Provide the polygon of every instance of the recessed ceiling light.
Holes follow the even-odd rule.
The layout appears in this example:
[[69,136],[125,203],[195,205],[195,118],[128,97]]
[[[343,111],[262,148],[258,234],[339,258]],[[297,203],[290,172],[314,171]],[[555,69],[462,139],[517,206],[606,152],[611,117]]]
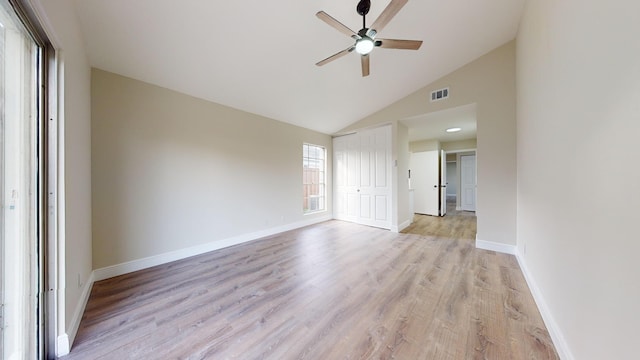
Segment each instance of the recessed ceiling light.
[[450,133],[457,132],[461,131],[462,129],[459,127],[454,127],[446,129],[446,132]]

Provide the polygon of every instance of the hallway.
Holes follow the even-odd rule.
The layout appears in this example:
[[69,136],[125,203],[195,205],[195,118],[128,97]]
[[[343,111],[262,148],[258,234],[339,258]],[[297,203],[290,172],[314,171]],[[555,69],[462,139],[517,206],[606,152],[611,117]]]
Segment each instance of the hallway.
[[456,210],[456,201],[455,200],[447,200],[447,214],[442,217],[433,216],[418,214],[414,214],[413,223],[402,231],[402,233],[453,239],[468,240],[475,241],[477,225],[475,212],[465,211],[460,211]]

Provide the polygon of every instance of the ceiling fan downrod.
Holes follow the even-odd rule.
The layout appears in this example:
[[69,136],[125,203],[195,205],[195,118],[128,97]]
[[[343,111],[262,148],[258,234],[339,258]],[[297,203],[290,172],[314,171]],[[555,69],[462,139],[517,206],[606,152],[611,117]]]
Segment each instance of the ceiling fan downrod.
[[363,29],[366,29],[366,16],[370,10],[371,2],[370,0],[361,0],[357,5],[356,9],[358,14],[362,16],[363,18]]

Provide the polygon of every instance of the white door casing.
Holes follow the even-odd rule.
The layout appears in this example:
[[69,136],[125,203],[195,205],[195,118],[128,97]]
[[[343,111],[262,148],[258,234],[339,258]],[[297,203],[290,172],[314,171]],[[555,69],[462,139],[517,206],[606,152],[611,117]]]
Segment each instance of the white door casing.
[[461,208],[465,211],[476,211],[476,155],[464,155],[460,157],[461,161],[461,187],[460,191],[461,201]]

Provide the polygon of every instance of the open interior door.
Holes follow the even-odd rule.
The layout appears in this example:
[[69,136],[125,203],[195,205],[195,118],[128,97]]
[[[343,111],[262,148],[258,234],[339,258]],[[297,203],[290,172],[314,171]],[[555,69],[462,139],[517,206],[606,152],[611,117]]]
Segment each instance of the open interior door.
[[446,199],[447,183],[446,154],[444,150],[441,150],[439,159],[440,163],[440,168],[439,166],[440,174],[440,178],[439,187],[440,185],[439,202],[440,207],[439,211],[439,215],[442,216],[446,215],[447,207]]
[[418,152],[412,153],[410,162],[411,176],[411,184],[414,190],[414,209],[415,213],[430,215],[435,216],[439,216],[440,207],[439,200],[440,187],[439,178],[439,151],[435,150],[434,151]]

